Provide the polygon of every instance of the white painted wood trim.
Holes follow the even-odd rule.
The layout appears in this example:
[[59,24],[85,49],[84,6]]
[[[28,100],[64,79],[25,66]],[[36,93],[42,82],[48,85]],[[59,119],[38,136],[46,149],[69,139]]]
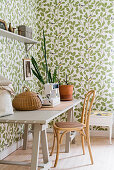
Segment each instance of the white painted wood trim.
[[[66,135],[65,148],[65,152],[68,153],[70,152],[70,136],[71,132],[68,132]],[[70,122],[71,122],[72,117],[72,113],[73,109],[69,109],[67,112],[67,121]]]
[[[109,137],[109,129],[106,131],[92,130],[90,131],[90,135],[93,136],[105,137]],[[112,132],[112,138],[114,138],[114,127],[113,125]]]
[[28,124],[25,124],[24,127],[23,142],[23,149],[26,150],[27,148],[28,135]]
[[41,132],[41,143],[42,149],[43,159],[44,163],[46,163],[50,161],[49,158],[48,144],[47,135],[46,130],[42,131]]
[[113,122],[112,131],[112,138],[114,138],[114,124]]
[[113,119],[112,132],[112,138],[114,138],[114,112],[113,114]]
[[[0,153],[0,160],[4,159],[5,158],[10,154],[19,148],[23,145],[23,139],[19,140],[18,142],[14,143],[9,147],[1,152]],[[29,134],[28,136],[28,140],[31,140],[32,138],[32,134]]]
[[10,32],[6,30],[0,29],[0,36],[2,36],[16,40],[27,44],[34,44],[38,43],[38,42],[34,40],[20,35]]
[[39,153],[40,141],[41,131],[39,127],[39,124],[35,124],[34,127],[34,136],[32,144],[32,150],[31,165],[31,170],[37,170],[38,163]]
[[9,147],[1,152],[0,153],[0,160],[4,159],[6,157],[13,152],[23,145],[23,139],[19,141],[18,142],[13,144]]

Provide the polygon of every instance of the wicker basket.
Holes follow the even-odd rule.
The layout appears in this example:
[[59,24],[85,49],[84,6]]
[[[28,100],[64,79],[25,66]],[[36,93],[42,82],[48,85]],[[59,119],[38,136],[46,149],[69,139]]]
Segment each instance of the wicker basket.
[[42,104],[40,99],[36,93],[28,91],[30,90],[28,88],[26,91],[16,96],[14,97],[16,98],[14,98],[12,103],[14,108],[17,110],[27,110],[25,111],[30,110],[36,110],[41,108]]

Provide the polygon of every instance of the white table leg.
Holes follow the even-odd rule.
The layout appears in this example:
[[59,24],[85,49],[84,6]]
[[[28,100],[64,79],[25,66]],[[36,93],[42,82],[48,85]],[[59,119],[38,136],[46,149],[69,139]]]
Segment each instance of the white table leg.
[[47,137],[46,130],[42,130],[44,131],[41,131],[41,142],[42,148],[43,158],[44,164],[48,162],[49,162],[49,157],[48,144]]
[[35,124],[34,127],[34,135],[32,147],[32,151],[31,166],[31,170],[37,170],[38,163],[39,151],[40,139],[41,129],[39,129],[39,125],[37,124]]
[[[66,139],[65,150],[66,153],[70,152],[70,133],[69,131],[66,135]],[[67,117],[67,121],[70,122],[72,117],[72,109],[74,108],[70,109],[69,109],[67,113],[68,114]]]
[[112,143],[112,139],[111,141],[112,137],[112,126],[109,126],[109,139],[111,145]]
[[32,136],[34,139],[34,132],[33,134],[34,130],[34,124],[32,124]]
[[[72,121],[73,123],[75,118],[74,117],[74,106],[72,109]],[[75,136],[72,141],[72,144],[75,144]],[[76,131],[75,134],[76,136]]]
[[28,135],[28,124],[25,124],[24,127],[24,131],[23,144],[23,149],[26,150],[27,148]]

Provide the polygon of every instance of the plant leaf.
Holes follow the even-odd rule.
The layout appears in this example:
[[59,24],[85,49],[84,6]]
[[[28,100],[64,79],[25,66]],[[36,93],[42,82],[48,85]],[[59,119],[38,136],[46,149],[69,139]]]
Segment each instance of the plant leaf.
[[45,40],[44,29],[43,32],[43,37],[44,45],[44,49],[42,46],[43,51],[44,59],[45,57],[46,70],[46,77],[47,83],[49,81],[48,76],[49,78],[48,73],[48,66],[47,62],[46,49],[46,44]]
[[57,82],[56,81],[57,75],[57,66],[54,70],[53,77],[53,83]]
[[45,83],[41,75],[36,73],[35,70],[32,69],[33,74],[37,77],[35,78],[38,78],[41,83],[44,84],[45,84]]
[[41,74],[38,67],[37,63],[32,55],[31,59],[33,66],[35,70],[32,69],[33,74],[39,79],[42,84],[45,84],[42,76],[41,75]]
[[43,70],[46,71],[46,66],[42,61]]
[[53,83],[52,82],[51,70],[49,69],[48,73],[48,77],[49,83]]

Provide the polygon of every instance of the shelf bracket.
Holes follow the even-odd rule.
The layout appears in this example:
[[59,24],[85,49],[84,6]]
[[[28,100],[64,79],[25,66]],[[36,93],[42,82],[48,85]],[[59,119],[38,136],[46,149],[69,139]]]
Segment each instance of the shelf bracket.
[[28,49],[27,46],[29,44],[25,43],[25,50],[27,54],[28,52],[31,48],[32,48],[34,44],[32,44]]

